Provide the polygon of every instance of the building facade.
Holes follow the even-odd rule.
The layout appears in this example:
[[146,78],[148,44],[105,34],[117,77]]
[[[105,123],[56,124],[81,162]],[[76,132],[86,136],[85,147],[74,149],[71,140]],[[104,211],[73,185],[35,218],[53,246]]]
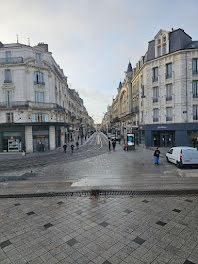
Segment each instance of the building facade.
[[83,102],[77,93],[73,92],[69,88],[67,82],[67,78],[60,67],[53,58],[52,53],[48,51],[48,44],[41,43],[33,47],[24,45],[19,43],[11,44],[6,44],[0,43],[0,151],[20,151],[25,148],[27,152],[53,150],[58,147],[60,147],[66,142],[73,139],[74,132],[79,131],[81,124],[76,122],[81,119],[83,106]]
[[148,146],[153,146],[168,147],[182,145],[193,145],[196,140],[198,143],[198,41],[192,41],[192,38],[181,29],[170,31],[160,30],[153,40],[148,43],[148,49],[144,56],[142,56],[136,65],[132,70],[132,90],[131,97],[128,97],[129,104],[131,100],[131,118],[132,122],[131,129],[136,132],[139,143]]

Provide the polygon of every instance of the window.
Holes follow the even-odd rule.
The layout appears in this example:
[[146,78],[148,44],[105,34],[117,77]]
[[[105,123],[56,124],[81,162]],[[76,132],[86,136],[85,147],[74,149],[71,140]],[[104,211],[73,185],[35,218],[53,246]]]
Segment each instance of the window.
[[161,56],[161,46],[159,46],[157,47],[158,53],[157,51],[158,56]]
[[167,47],[165,43],[163,46],[163,54],[164,56],[167,52]]
[[198,120],[198,105],[193,105],[193,120]]
[[192,82],[193,94],[193,98],[198,98],[198,80]]
[[48,122],[49,120],[49,115],[48,114],[36,113],[34,114],[32,114],[32,122]]
[[159,92],[159,88],[157,87],[153,87],[153,102],[158,102]]
[[163,42],[166,42],[166,36],[163,37]]
[[44,92],[40,92],[36,91],[35,94],[35,102],[44,102]]
[[10,63],[11,61],[11,51],[7,51],[5,52],[6,58],[6,63]]
[[166,121],[172,121],[172,107],[167,107],[166,110]]
[[5,81],[3,82],[7,83],[11,83],[12,82],[11,77],[11,70],[7,69],[5,71]]
[[158,39],[158,44],[162,43],[161,42],[161,39]]
[[193,74],[198,74],[198,59],[193,59],[192,62],[192,68]]
[[36,60],[37,62],[41,62],[41,54],[40,53],[36,53]]
[[141,95],[142,93],[141,97],[144,98],[145,97],[144,92],[144,86],[145,85],[141,84]]
[[37,71],[35,72],[34,73],[34,83],[39,84],[44,84],[43,73],[38,71]]
[[171,101],[172,99],[172,84],[167,84],[166,87],[166,101]]
[[158,67],[154,67],[156,68],[153,68],[153,82],[158,81]]
[[153,122],[158,122],[159,120],[159,110],[160,109],[156,108],[154,109],[153,110]]
[[13,113],[6,113],[6,122],[9,123],[13,123],[14,122],[14,118]]
[[169,78],[173,77],[172,76],[172,63],[168,63],[167,65],[166,63],[166,79]]
[[10,104],[12,100],[12,91],[8,90],[6,90],[5,94],[6,98],[5,98],[7,106],[10,106]]

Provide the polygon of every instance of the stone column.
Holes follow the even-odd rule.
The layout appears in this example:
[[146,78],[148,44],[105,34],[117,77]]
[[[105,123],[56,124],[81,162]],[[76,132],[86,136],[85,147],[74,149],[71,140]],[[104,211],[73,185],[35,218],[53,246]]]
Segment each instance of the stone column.
[[61,126],[61,146],[62,148],[65,142],[65,130],[64,126]]
[[49,126],[49,142],[50,150],[54,150],[56,148],[55,137],[55,126]]
[[25,140],[26,152],[31,153],[33,152],[33,141],[32,130],[32,126],[25,126]]

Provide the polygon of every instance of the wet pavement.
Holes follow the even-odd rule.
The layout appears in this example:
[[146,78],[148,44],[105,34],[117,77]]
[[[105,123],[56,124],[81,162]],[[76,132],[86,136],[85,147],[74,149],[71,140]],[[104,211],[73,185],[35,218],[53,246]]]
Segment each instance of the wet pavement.
[[75,198],[40,198],[18,199],[0,199],[0,264],[7,264],[11,263],[16,264],[63,263],[88,264],[144,264],[148,263],[157,264],[198,264],[198,197],[183,196],[179,197],[154,197],[150,196],[140,197],[134,197],[111,197],[89,198],[85,197]]
[[142,190],[155,190],[194,189],[198,189],[198,176],[197,170],[194,170],[193,177],[189,177],[181,176],[180,170],[175,165],[168,163],[165,158],[165,150],[160,157],[160,165],[156,167],[153,163],[153,150],[138,147],[135,151],[123,151],[122,145],[117,144],[116,151],[108,151],[108,139],[101,133],[96,133],[88,140],[86,144],[72,154],[70,150],[65,155],[62,150],[54,153],[49,153],[45,155],[36,156],[32,155],[31,160],[28,156],[25,160],[18,159],[6,162],[11,164],[7,170],[3,160],[0,161],[0,175],[8,176],[18,175],[33,172],[35,176],[22,181],[0,182],[0,194],[17,193],[62,192],[69,190],[88,190],[93,188],[100,189],[119,189]]

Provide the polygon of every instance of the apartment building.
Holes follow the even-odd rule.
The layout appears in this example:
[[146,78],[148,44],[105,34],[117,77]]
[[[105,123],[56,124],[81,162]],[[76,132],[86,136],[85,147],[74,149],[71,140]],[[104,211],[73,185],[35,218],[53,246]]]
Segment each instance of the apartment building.
[[[60,67],[53,58],[52,53],[48,51],[48,44],[41,43],[33,47],[18,43],[10,44],[4,44],[0,42],[0,151],[21,151],[24,147],[27,152],[53,150],[58,147],[62,146],[64,142],[72,139],[73,129],[73,123],[75,123],[77,117],[75,113],[80,113],[83,103],[76,105],[76,100],[70,91],[67,82],[67,78]],[[80,130],[76,125],[75,130]],[[76,95],[80,101],[80,97]]]

